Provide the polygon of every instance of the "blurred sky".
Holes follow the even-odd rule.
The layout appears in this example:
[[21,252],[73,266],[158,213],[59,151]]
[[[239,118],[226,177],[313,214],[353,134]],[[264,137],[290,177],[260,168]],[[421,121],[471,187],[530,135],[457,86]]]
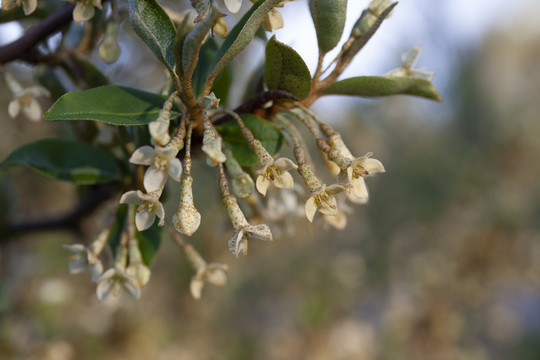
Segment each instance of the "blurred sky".
[[[538,0],[515,0],[510,2],[506,0],[401,0],[393,14],[381,27],[375,35],[355,59],[342,77],[365,75],[382,75],[395,68],[399,67],[401,54],[412,47],[422,45],[422,51],[416,65],[436,74],[434,83],[444,97],[456,71],[457,62],[465,56],[479,44],[490,30],[507,26],[515,22],[517,14],[535,13],[539,6]],[[282,11],[286,28],[275,31],[278,40],[290,45],[301,54],[312,71],[314,71],[317,59],[315,30],[312,24],[306,0],[297,0],[286,3]],[[369,2],[368,0],[349,0],[348,5],[348,15],[343,40],[334,50],[327,55],[326,63],[330,62],[340,49],[356,20]],[[330,97],[319,100],[315,105],[317,111],[336,111],[336,101],[340,104],[337,108],[345,112],[351,102],[358,103],[358,99]],[[12,41],[22,34],[22,28],[14,22],[0,26],[0,45]],[[418,108],[431,113],[435,110],[444,117],[444,109],[449,110],[450,104],[442,105],[421,99],[414,99]],[[249,56],[263,56],[264,52],[262,47]],[[244,8],[238,16],[246,10],[249,2],[245,1]],[[254,67],[258,61],[249,61]],[[246,72],[250,71],[248,63]],[[234,21],[232,16],[227,20]]]

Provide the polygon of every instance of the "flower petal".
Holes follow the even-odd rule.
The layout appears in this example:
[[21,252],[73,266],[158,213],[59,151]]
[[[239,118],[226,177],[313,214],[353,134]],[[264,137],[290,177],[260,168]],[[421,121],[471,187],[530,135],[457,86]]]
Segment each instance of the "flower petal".
[[367,158],[364,162],[362,166],[365,170],[367,172],[371,175],[372,174],[382,172],[380,173],[385,173],[385,168],[379,160],[371,158]]
[[92,282],[96,282],[102,274],[103,272],[103,266],[101,261],[99,260],[98,260],[93,263],[89,265],[90,271],[92,278]]
[[141,165],[152,165],[154,159],[154,155],[156,152],[154,148],[148,145],[140,147],[134,151],[129,160],[130,163]]
[[257,190],[264,196],[266,196],[267,191],[270,184],[270,182],[265,176],[261,175],[260,174],[257,178],[256,183]]
[[135,218],[136,228],[137,226],[138,231],[142,231],[146,230],[151,227],[155,220],[156,214],[154,211],[150,212],[146,211],[137,211]]
[[22,107],[23,114],[29,119],[32,121],[36,122],[40,120],[41,118],[42,110],[40,104],[33,98],[31,98],[30,102]]
[[122,195],[120,201],[118,201],[122,204],[126,204],[139,205],[143,203],[143,199],[141,199],[140,192],[141,191],[128,191]]
[[28,15],[32,13],[37,7],[37,0],[23,0],[23,7],[25,15]]
[[77,3],[73,11],[73,18],[76,23],[86,21],[90,19],[94,16],[94,11],[95,13],[94,7],[91,5],[80,2],[77,2]]
[[204,281],[200,278],[196,276],[194,276],[191,281],[190,286],[190,291],[194,299],[200,300],[201,296],[202,290],[204,286]]
[[346,190],[342,185],[337,184],[333,184],[326,187],[326,192],[330,195],[335,195],[342,192]]
[[125,290],[135,299],[139,299],[141,295],[141,289],[135,279],[131,277],[126,276],[122,278],[122,285]]
[[317,210],[317,206],[315,200],[315,198],[316,197],[312,196],[306,201],[305,207],[305,211],[308,221],[313,222],[313,219],[315,214]]
[[296,164],[291,160],[287,158],[281,157],[274,161],[274,165],[278,166],[282,171],[286,171],[290,169],[296,169],[298,168]]
[[251,225],[247,227],[246,226],[245,232],[247,237],[251,239],[256,239],[266,241],[273,241],[273,239],[271,231],[268,225],[264,224],[260,224],[255,226]]
[[276,187],[286,189],[293,189],[294,185],[294,181],[292,175],[288,172],[284,172],[279,176],[274,179],[273,183]]
[[8,106],[8,114],[9,114],[11,118],[15,118],[19,113],[21,109],[20,104],[18,99],[15,99],[11,101]]
[[170,159],[169,162],[168,175],[173,179],[179,182],[181,178],[182,170],[182,165],[179,159],[177,158],[173,158],[175,159]]
[[206,270],[206,281],[214,285],[219,286],[225,286],[227,281],[227,277],[226,272],[228,269],[227,265],[221,264],[210,264]]
[[366,203],[368,200],[368,193],[364,178],[363,177],[359,177],[357,178],[352,178],[351,181],[351,189],[350,193],[354,196],[352,197],[348,196],[350,200],[357,203]]
[[227,7],[228,11],[234,14],[235,14],[240,10],[242,2],[242,0],[224,0],[225,6]]
[[143,181],[144,187],[148,193],[157,191],[166,184],[167,175],[164,171],[158,170],[153,167],[149,167],[145,173]]

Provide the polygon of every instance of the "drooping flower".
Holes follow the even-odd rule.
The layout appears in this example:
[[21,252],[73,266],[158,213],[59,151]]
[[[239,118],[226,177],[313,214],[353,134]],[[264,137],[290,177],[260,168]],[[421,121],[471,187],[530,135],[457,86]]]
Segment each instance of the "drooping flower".
[[391,77],[409,77],[423,79],[430,81],[434,78],[435,74],[431,72],[427,72],[424,68],[414,69],[414,66],[419,55],[421,49],[420,45],[409,50],[401,56],[402,64],[401,68],[396,69],[389,72],[384,76]]
[[211,166],[215,166],[226,161],[226,157],[222,151],[222,138],[217,133],[215,129],[211,128],[209,129],[204,129],[202,150],[207,156],[207,163]]
[[254,183],[251,177],[242,168],[238,162],[235,158],[231,150],[225,147],[224,152],[227,158],[225,164],[232,181],[232,189],[235,195],[241,198],[245,198],[252,194],[254,189]]
[[381,173],[385,172],[384,167],[380,161],[372,158],[371,159],[372,153],[367,153],[366,155],[354,159],[349,162],[345,170],[343,170],[338,177],[341,183],[347,190],[349,199],[354,202],[362,204],[368,202],[368,193],[364,178],[366,176],[381,172]]
[[88,250],[90,249],[81,244],[74,244],[72,245],[64,245],[63,247],[70,252],[69,261],[69,272],[72,274],[78,274],[89,268],[92,276],[92,281],[96,281],[100,277],[103,272],[103,267],[102,263],[93,252]]
[[121,288],[128,292],[133,298],[138,299],[141,295],[141,290],[137,280],[133,277],[127,275],[121,267],[116,266],[107,270],[97,281],[97,288],[96,290],[98,299],[102,301],[106,299],[110,294],[117,295],[119,294]]
[[10,73],[5,73],[6,82],[14,96],[13,100],[8,104],[8,112],[11,117],[14,118],[22,111],[25,116],[32,121],[39,121],[41,117],[42,111],[40,104],[35,98],[42,96],[50,96],[49,90],[41,86],[35,86],[24,88],[21,85]]
[[92,277],[92,281],[96,281],[101,275],[103,271],[103,266],[99,258],[99,256],[103,249],[108,239],[110,232],[110,228],[105,228],[100,233],[96,239],[88,246],[85,246],[81,244],[68,245],[64,245],[64,248],[70,252],[69,261],[69,269],[70,273],[75,274],[83,272],[89,267]]
[[164,186],[167,180],[167,174],[176,181],[180,181],[182,170],[182,165],[180,161],[176,156],[176,151],[169,149],[153,148],[149,146],[142,146],[133,152],[133,153],[129,160],[132,164],[146,165],[150,165],[146,172],[143,181],[145,189],[149,192],[157,191]]
[[305,205],[305,211],[307,219],[311,222],[313,222],[313,218],[317,210],[322,214],[330,216],[336,216],[338,212],[337,201],[334,195],[339,193],[345,190],[343,186],[333,184],[327,187],[324,183],[316,190],[312,191],[310,196]]
[[248,248],[248,240],[255,239],[266,241],[273,241],[272,234],[269,227],[265,224],[253,225],[249,224],[234,197],[229,195],[223,199],[224,204],[226,207],[234,229],[234,233],[232,237],[228,242],[228,249],[237,257],[241,254],[246,256]]
[[203,288],[206,282],[214,285],[221,286],[225,286],[227,281],[227,276],[228,266],[224,264],[215,263],[207,264],[205,264],[197,269],[196,274],[192,277],[190,285],[190,289],[192,296],[196,299],[200,299]]
[[94,7],[95,7],[101,10],[103,5],[101,4],[102,0],[78,0],[75,7],[73,11],[73,20],[77,23],[89,20],[94,16],[95,11]]
[[[143,261],[141,252],[140,252],[138,240],[135,236],[133,228],[131,228],[130,238],[128,242],[128,250],[129,258],[128,265],[125,271],[126,275],[135,279],[137,283],[141,288],[145,286],[148,282],[151,276],[151,272],[149,268]],[[131,221],[130,226],[133,227],[132,220]]]
[[270,184],[271,183],[278,188],[289,189],[293,189],[294,183],[292,176],[288,171],[290,169],[296,169],[297,165],[287,158],[279,158],[276,160],[267,161],[257,172],[258,176],[256,182],[257,189],[264,197]]
[[143,231],[151,227],[155,220],[156,216],[160,219],[160,226],[164,225],[164,220],[165,214],[163,206],[159,200],[159,194],[154,192],[149,194],[146,194],[139,190],[135,191],[129,191],[123,194],[119,203],[137,205],[137,210],[135,218],[135,223],[138,230]]

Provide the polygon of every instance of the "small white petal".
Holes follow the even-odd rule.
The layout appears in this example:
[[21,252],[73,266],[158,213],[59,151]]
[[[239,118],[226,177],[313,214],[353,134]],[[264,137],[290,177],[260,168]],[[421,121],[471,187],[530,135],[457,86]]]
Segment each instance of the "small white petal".
[[283,172],[280,177],[276,177],[273,183],[276,187],[286,189],[293,189],[294,185],[294,181],[292,175],[288,172]]
[[4,11],[10,10],[14,8],[20,4],[17,4],[17,0],[2,0],[2,10],[6,10]]
[[217,286],[225,286],[227,281],[227,277],[226,272],[229,268],[225,265],[219,264],[209,264],[206,274],[206,278],[207,282]]
[[25,116],[32,121],[36,122],[40,120],[41,118],[42,111],[41,107],[37,101],[33,98],[31,98],[30,102],[21,108]]
[[379,172],[383,173],[385,172],[385,168],[384,167],[380,161],[372,158],[367,158],[369,159],[366,159],[362,165],[362,166],[370,175],[375,173],[379,173]]
[[73,11],[73,18],[76,23],[77,23],[91,19],[94,15],[94,11],[95,13],[94,7],[91,5],[80,2],[77,2],[77,3]]
[[284,24],[283,18],[281,14],[278,10],[274,9],[271,9],[270,11],[265,17],[263,21],[263,27],[265,31],[271,32],[275,30],[283,28]]
[[190,291],[194,299],[199,300],[201,297],[202,290],[204,286],[204,281],[198,277],[194,277],[191,281],[190,286]]
[[317,206],[315,200],[315,198],[316,197],[312,196],[306,201],[305,207],[305,211],[308,221],[313,222],[313,219],[315,214],[317,210]]
[[343,186],[335,184],[329,185],[331,186],[326,187],[326,192],[331,195],[335,195],[344,191],[345,191],[345,188]]
[[234,14],[235,14],[240,10],[242,2],[242,0],[224,0],[225,6],[227,7],[228,11]]
[[25,15],[28,15],[32,13],[37,7],[37,0],[23,0],[23,7]]
[[92,282],[96,282],[102,274],[103,272],[103,266],[101,261],[99,260],[98,260],[89,266],[92,278]]
[[145,188],[148,193],[157,191],[166,184],[167,179],[167,175],[164,171],[158,170],[153,167],[149,167],[146,171],[144,176],[143,183]]
[[143,199],[141,199],[141,196],[142,192],[138,191],[128,191],[121,196],[120,203],[122,204],[126,204],[139,205],[143,203]]
[[158,201],[157,200],[155,205],[156,207],[155,212],[159,219],[164,219],[165,215],[165,213],[163,205]]
[[274,161],[274,164],[279,167],[282,171],[286,171],[290,169],[297,169],[297,165],[291,160],[287,158],[285,158],[281,157],[283,158],[278,158],[278,159]]
[[182,171],[182,165],[179,159],[178,158],[174,158],[169,160],[169,166],[168,173],[171,178],[179,182],[181,177]]
[[141,295],[141,289],[134,278],[125,276],[127,277],[122,279],[122,285],[127,292],[135,299],[139,299]]
[[130,163],[142,165],[152,165],[152,164],[154,160],[154,155],[156,151],[150,146],[142,146],[134,151],[129,160]]
[[[357,201],[356,202],[364,203],[367,202],[368,198],[368,193],[364,178],[363,177],[359,177],[357,178],[353,178],[351,181],[351,185],[352,187],[351,192],[354,197]],[[353,197],[349,199],[353,200]]]
[[270,184],[270,181],[265,177],[261,175],[260,174],[257,178],[256,183],[257,190],[264,196],[266,196],[267,191]]
[[14,99],[9,103],[8,110],[8,114],[9,114],[11,118],[15,118],[19,113],[21,109],[20,104],[18,99]]
[[245,230],[246,235],[251,239],[256,239],[266,241],[273,241],[273,239],[271,231],[267,224],[260,224],[259,225],[253,226],[248,226]]
[[136,214],[135,219],[136,226],[138,230],[138,231],[142,231],[146,230],[151,227],[155,220],[156,214],[155,212],[142,211],[138,211]]

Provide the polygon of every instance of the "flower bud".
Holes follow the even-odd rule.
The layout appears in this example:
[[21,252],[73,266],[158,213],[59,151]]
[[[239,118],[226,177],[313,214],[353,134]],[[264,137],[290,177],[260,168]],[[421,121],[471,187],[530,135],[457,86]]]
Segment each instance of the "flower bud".
[[193,179],[191,175],[185,173],[182,177],[181,182],[180,204],[173,218],[173,225],[179,232],[190,237],[198,228],[201,220],[201,215],[194,206],[192,188]]

